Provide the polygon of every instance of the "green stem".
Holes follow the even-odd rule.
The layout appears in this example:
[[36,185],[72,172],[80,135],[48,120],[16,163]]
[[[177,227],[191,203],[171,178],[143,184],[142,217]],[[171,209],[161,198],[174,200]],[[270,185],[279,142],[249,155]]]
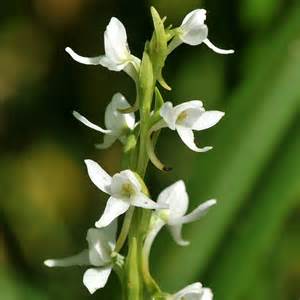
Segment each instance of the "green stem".
[[[151,211],[144,209],[138,208],[133,211],[131,216],[126,215],[121,233],[117,243],[118,250],[123,245],[128,234],[128,242],[129,250],[125,268],[125,276],[127,276],[127,300],[139,300],[144,299],[144,285],[153,299],[162,292],[150,273],[148,259],[143,256],[143,248],[146,235],[148,231],[151,215]],[[140,70],[139,79],[137,83],[137,94],[139,106],[140,118],[140,129],[138,143],[135,148],[135,161],[130,164],[137,167],[132,169],[143,179],[145,175],[149,159],[147,152],[147,141],[151,123],[151,109],[156,79],[149,56],[145,50]]]
[[[147,126],[146,127],[144,123],[142,126],[142,121],[141,119],[141,130],[140,141],[139,146],[140,146],[138,159],[137,172],[142,178],[144,178],[146,171],[146,170],[148,163],[148,159],[146,147],[147,141],[147,134],[148,130]],[[147,122],[148,121],[144,120],[143,121],[144,122],[147,124]]]
[[121,250],[125,242],[129,232],[132,219],[134,211],[134,207],[130,207],[125,216],[123,223],[122,228],[117,241],[115,251],[118,252]]
[[130,240],[129,244],[129,248],[127,260],[127,267],[126,265],[127,273],[127,280],[126,284],[127,290],[127,299],[130,300],[139,300],[143,299],[142,296],[142,287],[141,285],[142,283],[140,279],[139,268],[138,260],[136,259],[138,255],[137,239],[134,235]]

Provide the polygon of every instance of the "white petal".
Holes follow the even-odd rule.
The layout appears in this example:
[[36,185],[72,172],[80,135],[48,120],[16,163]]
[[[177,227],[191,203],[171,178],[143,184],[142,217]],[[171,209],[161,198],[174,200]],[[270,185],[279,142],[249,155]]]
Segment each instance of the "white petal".
[[131,170],[124,170],[119,173],[115,174],[112,178],[111,189],[111,195],[112,195],[118,198],[124,198],[126,197],[129,202],[129,198],[131,195],[138,194],[141,190],[141,185],[139,181],[135,175]]
[[112,179],[110,175],[103,169],[102,169],[100,165],[94,161],[86,158],[85,163],[87,167],[88,173],[88,174],[92,182],[101,190],[106,193],[110,194],[110,187]]
[[202,108],[203,110],[203,102],[200,100],[189,100],[191,101],[187,101],[182,103],[178,105],[176,105],[176,110],[182,111],[189,108],[196,108],[200,109]]
[[196,122],[193,125],[192,129],[195,130],[202,130],[207,129],[213,126],[218,123],[225,114],[224,112],[218,111],[205,111],[207,112],[203,112]]
[[230,54],[234,53],[234,50],[229,50],[221,49],[215,46],[209,39],[205,39],[203,42],[211,49],[215,52],[219,54]]
[[113,60],[110,58],[106,56],[102,56],[100,60],[99,59],[99,64],[104,67],[112,71],[120,71],[124,69],[129,63],[129,61],[125,61],[121,63],[117,63]]
[[208,33],[208,29],[206,25],[200,25],[199,27],[193,28],[188,31],[184,31],[182,35],[179,36],[183,43],[193,46],[199,45],[206,40],[207,40]]
[[111,130],[106,130],[91,122],[83,116],[77,112],[75,111],[73,111],[73,116],[78,120],[88,127],[95,130],[105,134],[111,133]]
[[176,114],[176,118],[177,118],[179,114],[187,110],[192,109],[197,109],[201,111],[201,112],[205,111],[203,107],[203,102],[199,100],[192,100],[185,102],[175,106],[174,109],[174,113]]
[[137,176],[131,170],[127,169],[128,170],[124,170],[119,173],[125,180],[131,183],[134,187],[136,191],[141,191],[141,185],[140,181],[139,181]]
[[141,207],[147,209],[153,209],[162,208],[166,208],[166,206],[160,207],[157,203],[150,199],[145,195],[142,193],[140,193],[135,196],[131,198],[131,204],[134,206]]
[[183,246],[187,246],[191,243],[190,242],[183,239],[182,236],[182,224],[180,224],[176,225],[168,226],[168,228],[174,240],[178,245]]
[[59,267],[78,266],[88,265],[90,264],[89,257],[89,253],[87,249],[73,256],[68,257],[59,259],[49,259],[45,261],[44,262],[45,265],[49,267]]
[[[200,295],[201,295],[203,290],[202,285],[200,282],[198,282],[189,285],[175,294],[173,299],[171,300],[180,300],[185,297],[187,296],[198,295],[198,299],[197,297],[193,298],[196,299],[201,300]],[[191,298],[186,298],[189,299]]]
[[114,135],[107,134],[105,135],[104,135],[103,139],[103,143],[99,144],[95,144],[95,147],[98,149],[106,149],[110,147],[117,139],[118,137]]
[[185,127],[192,128],[195,122],[198,120],[205,110],[203,107],[203,105],[202,101],[198,100],[192,100],[178,105],[174,108],[174,112],[176,120],[176,124]]
[[[128,128],[132,130],[135,128],[135,117],[134,113],[125,113],[127,114],[122,114],[124,115],[125,123]],[[130,107],[130,105],[127,106]]]
[[192,128],[193,125],[205,110],[203,107],[203,105],[202,101],[198,100],[193,100],[191,101],[185,102],[181,104],[176,106],[173,111],[175,119],[176,119],[176,125],[179,125],[185,127]]
[[213,300],[213,294],[211,290],[212,289],[206,288],[204,288],[202,289],[203,293],[201,299],[202,300]]
[[211,199],[201,204],[195,209],[190,213],[184,216],[177,219],[173,219],[170,223],[171,225],[176,224],[181,224],[193,222],[199,219],[207,213],[208,209],[216,204],[216,200],[215,199]]
[[180,27],[181,31],[182,29],[182,34],[178,37],[185,43],[191,45],[198,45],[202,43],[207,37],[208,33],[208,29],[204,22],[206,18],[206,10],[202,9],[196,9],[188,14],[184,19]]
[[160,111],[161,118],[162,117],[170,129],[175,130],[175,127],[176,117],[174,113],[174,111],[173,104],[170,102],[165,102],[161,108]]
[[119,109],[125,109],[130,107],[131,106],[126,99],[121,93],[116,93],[112,98],[111,102],[108,105],[105,112],[105,124],[108,129],[110,129],[115,132],[119,132],[119,134],[125,129],[123,128],[128,128],[133,129],[135,125],[135,117],[134,113],[130,113],[124,114],[120,112],[119,113]]
[[196,123],[203,113],[203,111],[196,109],[187,109],[189,110],[185,110],[183,114],[178,116],[176,123],[178,125],[186,128],[193,129],[195,123]]
[[92,294],[97,290],[104,287],[106,285],[107,281],[112,269],[109,265],[108,267],[96,268],[91,268],[87,270],[84,274],[83,278],[83,282],[91,294]]
[[186,26],[193,27],[197,25],[202,25],[206,19],[206,10],[204,9],[195,9],[186,15],[182,22],[181,26]]
[[130,205],[129,202],[119,198],[110,197],[107,202],[104,212],[100,219],[95,224],[96,228],[101,228],[106,226],[108,225],[120,215],[124,213],[128,210]]
[[108,25],[104,34],[105,44],[105,53],[108,58],[113,61],[117,64],[121,64],[125,61],[130,59],[130,54],[127,43],[127,36],[126,31],[124,26],[117,18],[113,17],[110,21]]
[[82,64],[89,65],[99,65],[101,60],[103,56],[91,57],[85,57],[81,56],[76,53],[69,47],[68,46],[65,50],[74,60]]
[[[135,123],[135,117],[134,113],[128,113],[124,114],[123,112],[122,116],[123,115],[125,121],[126,127],[127,127],[132,130],[134,129],[136,124]],[[129,102],[127,107],[131,107],[130,106]]]
[[87,239],[89,246],[89,254],[90,264],[94,266],[103,266],[111,261],[111,254],[115,247],[117,226],[117,222],[115,219],[110,225],[100,229],[90,228],[87,234]]
[[187,194],[184,182],[181,180],[179,181],[178,181],[166,188],[159,194],[157,202],[160,205],[165,205],[169,207],[169,219],[181,217],[185,214],[188,208],[188,194]]
[[194,135],[192,129],[183,127],[181,126],[177,126],[176,128],[179,135],[181,139],[186,145],[188,147],[192,150],[196,152],[206,152],[212,149],[212,147],[211,146],[207,146],[202,148],[197,147],[194,141]]

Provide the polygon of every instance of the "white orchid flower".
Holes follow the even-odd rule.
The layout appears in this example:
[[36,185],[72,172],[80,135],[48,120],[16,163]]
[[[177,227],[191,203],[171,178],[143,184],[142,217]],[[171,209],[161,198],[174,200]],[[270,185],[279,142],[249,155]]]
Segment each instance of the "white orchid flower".
[[125,170],[115,174],[111,177],[106,171],[101,168],[99,164],[91,160],[85,160],[89,176],[92,182],[102,191],[110,195],[103,214],[99,220],[95,224],[96,227],[101,228],[106,226],[109,224],[120,215],[126,212],[130,206],[143,207],[141,208],[149,209],[166,208],[166,205],[159,205],[144,194],[142,190],[143,188],[142,184],[135,174],[130,170]]
[[221,54],[230,54],[234,53],[234,50],[227,50],[221,49],[215,46],[208,38],[208,27],[204,23],[206,19],[206,9],[196,9],[191,12],[185,16],[181,25],[177,30],[177,34],[169,46],[170,52],[174,50],[178,46],[182,43],[185,43],[194,46],[199,44],[204,43],[211,49],[215,52]]
[[170,231],[172,236],[176,243],[182,246],[187,246],[190,242],[183,240],[182,235],[182,225],[184,224],[193,222],[199,219],[204,215],[205,215],[210,207],[216,204],[216,200],[214,199],[209,200],[201,204],[191,212],[188,214],[186,214],[188,207],[189,199],[184,182],[181,179],[165,189],[159,194],[157,202],[159,206],[167,206],[169,209],[157,209],[157,214],[160,218],[167,226]]
[[213,148],[211,146],[200,148],[195,145],[194,138],[193,130],[199,131],[202,130],[207,129],[217,124],[224,115],[224,112],[218,111],[205,111],[204,107],[202,102],[198,100],[192,100],[173,107],[173,104],[170,102],[165,102],[160,111],[160,114],[163,119],[165,123],[159,127],[168,127],[172,130],[176,130],[183,142],[192,150],[198,152],[205,152]]
[[208,288],[204,288],[200,282],[196,282],[196,283],[191,284],[186,287],[175,294],[168,298],[168,300],[211,300],[213,299],[213,295],[212,291]]
[[214,199],[209,200],[201,204],[190,213],[186,214],[188,208],[189,200],[185,185],[183,181],[179,180],[162,191],[158,197],[157,204],[161,207],[169,207],[165,209],[158,208],[152,216],[150,228],[144,243],[143,252],[144,259],[149,259],[151,249],[154,241],[158,233],[166,224],[174,240],[178,245],[183,246],[189,245],[189,241],[184,240],[182,237],[182,225],[184,224],[193,222],[205,215],[210,207],[216,204],[216,200]]
[[65,49],[74,60],[80,63],[88,65],[101,65],[113,71],[124,71],[135,80],[136,80],[140,65],[140,59],[131,54],[128,45],[127,40],[127,36],[126,31],[124,26],[117,18],[113,17],[110,21],[108,25],[104,34],[105,54],[100,56],[94,57],[84,57],[77,54],[72,49],[68,47]]
[[86,118],[77,112],[75,110],[73,113],[74,117],[88,127],[93,129],[104,134],[104,140],[102,144],[98,144],[95,146],[99,149],[105,149],[109,147],[118,139],[124,144],[126,141],[126,135],[128,132],[128,130],[133,130],[135,126],[135,117],[134,113],[122,113],[118,110],[127,108],[131,106],[130,105],[122,94],[116,93],[113,97],[111,101],[108,105],[105,112],[105,121],[106,130],[97,125],[91,122]]
[[115,221],[108,226],[100,229],[90,228],[87,233],[88,248],[76,255],[70,257],[59,259],[49,259],[43,262],[47,267],[57,267],[80,266],[94,266],[86,270],[83,277],[83,283],[92,295],[97,290],[104,287],[112,270],[112,254],[115,248],[116,240],[117,222]]

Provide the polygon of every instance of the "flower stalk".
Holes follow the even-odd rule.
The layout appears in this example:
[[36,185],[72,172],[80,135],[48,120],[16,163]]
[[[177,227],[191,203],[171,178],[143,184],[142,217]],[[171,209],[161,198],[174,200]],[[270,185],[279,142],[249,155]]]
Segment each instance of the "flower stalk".
[[[91,293],[104,287],[112,270],[116,272],[122,286],[122,299],[127,300],[173,300],[186,299],[211,300],[213,296],[210,289],[202,287],[201,283],[194,283],[174,294],[164,292],[150,273],[150,252],[155,239],[162,228],[167,227],[176,243],[181,246],[186,246],[190,243],[182,238],[182,229],[183,225],[197,220],[206,214],[210,207],[216,204],[216,200],[212,199],[201,204],[191,212],[187,213],[189,200],[184,182],[180,180],[164,189],[155,202],[144,181],[149,160],[160,170],[165,171],[172,170],[160,161],[155,152],[155,147],[161,129],[168,128],[177,132],[184,144],[195,152],[206,152],[213,147],[200,148],[195,144],[193,131],[205,130],[217,124],[225,113],[218,111],[206,111],[201,100],[188,101],[175,106],[169,101],[165,102],[158,88],[158,84],[167,91],[171,89],[164,79],[162,73],[168,55],[182,43],[193,45],[205,44],[217,53],[228,54],[233,50],[222,50],[213,45],[207,38],[208,30],[204,22],[206,18],[205,9],[194,10],[185,17],[180,27],[172,29],[172,25],[165,27],[166,18],[161,18],[157,11],[151,7],[154,30],[151,40],[146,42],[141,61],[130,52],[127,42],[127,34],[124,26],[115,16],[111,19],[104,34],[105,48],[105,55],[90,58],[80,56],[70,48],[65,48],[71,57],[79,63],[91,65],[100,65],[112,71],[124,71],[133,79],[136,87],[136,99],[132,107],[120,92],[114,95],[105,112],[105,129],[93,123],[77,112],[73,113],[75,118],[88,127],[105,135],[102,143],[95,146],[99,149],[106,149],[119,139],[123,147],[122,171],[111,176],[96,162],[90,159],[85,160],[88,174],[94,186],[109,196],[103,213],[93,228],[89,229],[87,239],[89,248],[78,254],[64,259],[45,260],[47,267],[79,265],[92,265],[84,274],[83,283]],[[123,223],[117,236],[117,219],[124,214]],[[140,116],[136,123],[136,114]]]

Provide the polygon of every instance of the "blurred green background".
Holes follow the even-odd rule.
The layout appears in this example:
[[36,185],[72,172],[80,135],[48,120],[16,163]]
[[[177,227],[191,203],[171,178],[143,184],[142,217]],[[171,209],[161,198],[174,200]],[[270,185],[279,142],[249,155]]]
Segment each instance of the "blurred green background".
[[134,87],[132,81],[123,73],[110,72],[104,68],[81,65],[73,61],[63,50],[68,45],[83,55],[91,56],[103,53],[103,33],[111,16],[117,16],[126,25],[130,48],[135,55],[141,56],[145,39],[150,38],[152,27],[149,8],[152,4],[175,25],[179,25],[187,12],[199,7],[206,8],[210,39],[219,47],[236,49],[235,55],[225,56],[217,55],[203,45],[196,47],[181,46],[169,57],[164,72],[166,80],[173,88],[172,92],[164,93],[165,99],[176,103],[193,99],[203,99],[206,108],[224,110],[227,114],[219,125],[196,136],[199,145],[214,145],[214,150],[204,154],[193,153],[184,146],[174,132],[163,130],[157,149],[160,158],[175,169],[169,174],[162,174],[150,165],[147,181],[154,197],[165,187],[179,179],[184,179],[187,184],[192,208],[199,202],[215,197],[219,203],[202,221],[185,226],[184,235],[193,242],[187,248],[177,247],[165,231],[159,235],[152,252],[152,271],[167,291],[174,292],[189,283],[199,280],[213,289],[217,300],[295,300],[300,298],[300,136],[299,115],[300,91],[300,1],[282,0],[242,0],[238,1],[160,0],[151,1],[133,0],[29,0],[2,1],[0,16],[0,215],[0,298],[4,300],[89,299],[120,299],[120,288],[115,276],[111,277],[106,288],[91,297],[82,284],[83,268],[48,269],[41,264],[45,258],[67,256],[86,247],[85,234],[101,213],[107,198],[90,183],[82,159],[89,158],[96,160],[111,173],[120,170],[121,147],[117,143],[107,151],[95,151],[93,144],[102,140],[100,135],[79,124],[72,116],[72,110],[76,109],[93,121],[103,124],[103,112],[113,93],[120,91],[133,103]]

